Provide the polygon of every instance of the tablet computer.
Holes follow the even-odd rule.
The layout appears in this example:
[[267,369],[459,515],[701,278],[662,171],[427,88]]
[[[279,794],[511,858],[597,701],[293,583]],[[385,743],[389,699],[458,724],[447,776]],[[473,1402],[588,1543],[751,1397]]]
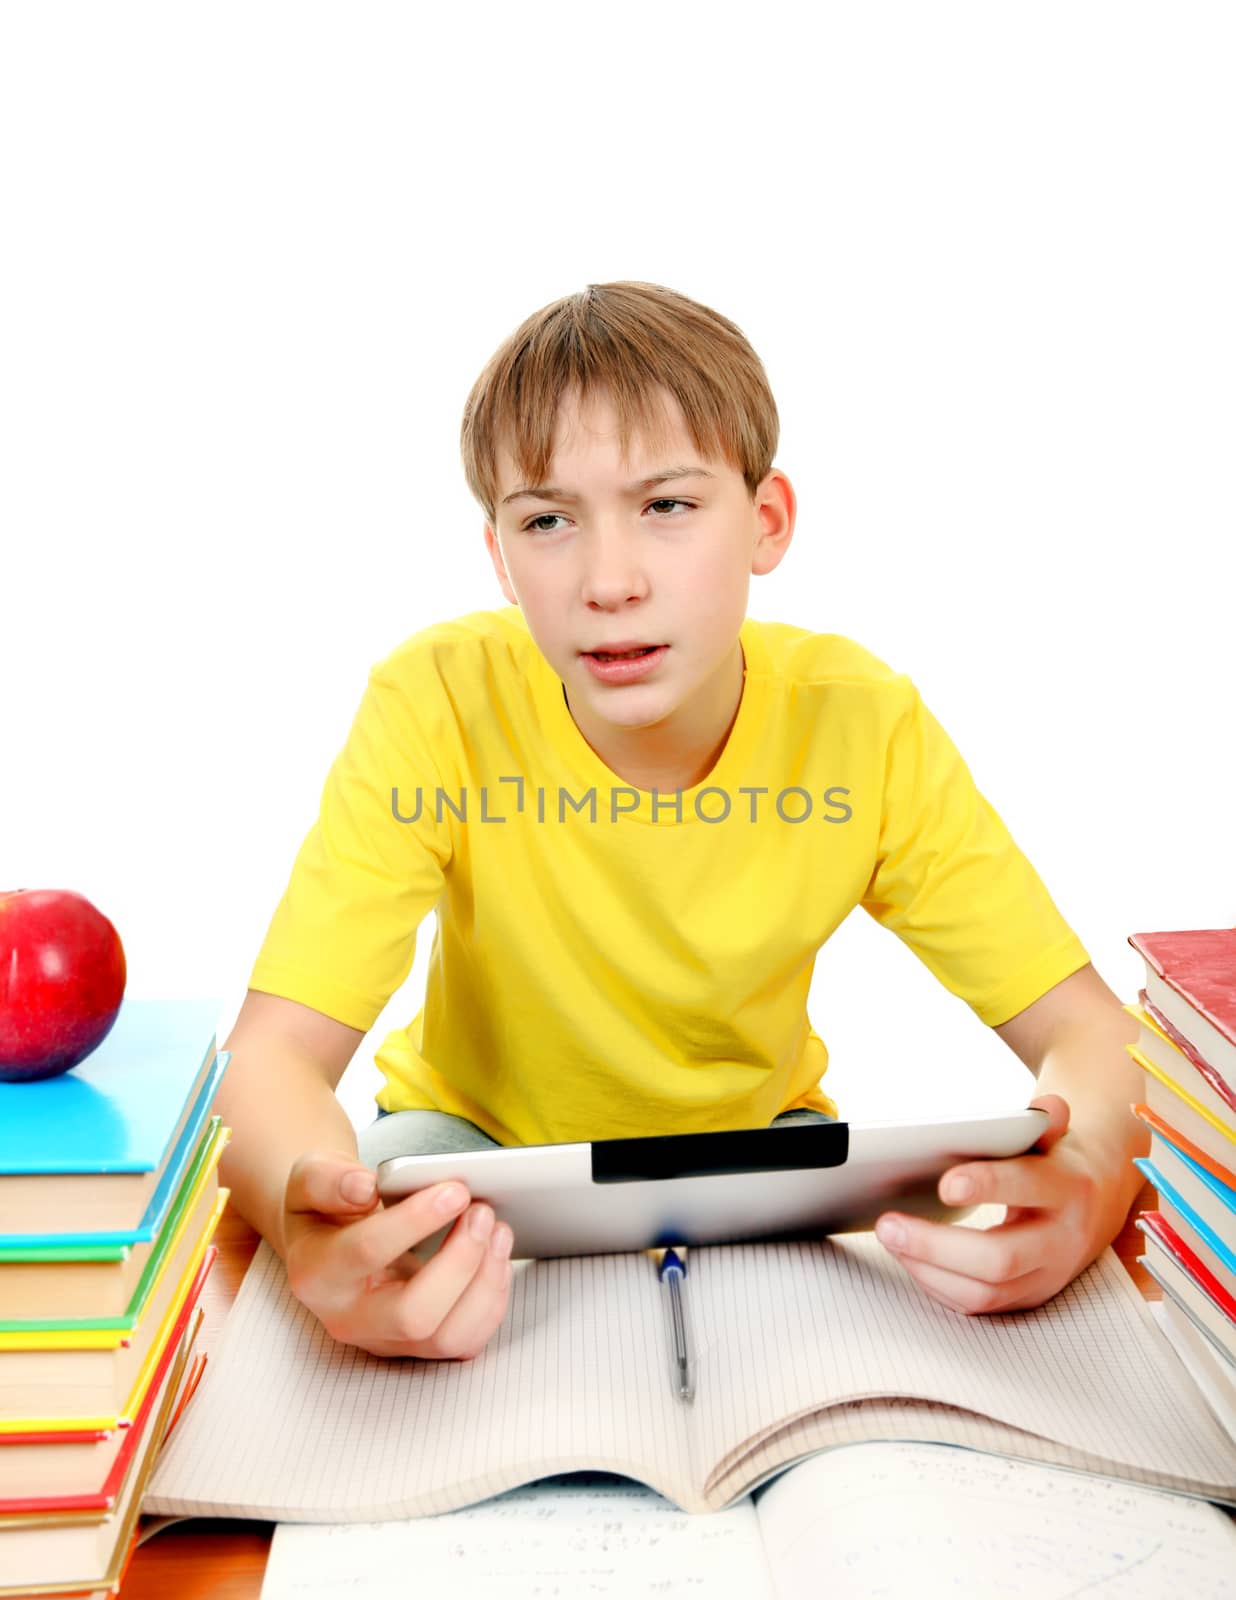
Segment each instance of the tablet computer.
[[[511,1147],[446,1155],[410,1155],[386,1159],[377,1166],[378,1192],[387,1204],[440,1180],[461,1179],[476,1200],[486,1200],[513,1231],[513,1258],[541,1258],[631,1251],[654,1247],[814,1237],[869,1228],[889,1208],[933,1219],[958,1219],[974,1208],[945,1206],[937,1197],[938,1180],[960,1160],[1010,1157],[1029,1151],[1049,1125],[1048,1113],[1033,1107],[1002,1114],[908,1123],[801,1123],[755,1129]],[[421,1258],[434,1253],[450,1224],[414,1249]]]

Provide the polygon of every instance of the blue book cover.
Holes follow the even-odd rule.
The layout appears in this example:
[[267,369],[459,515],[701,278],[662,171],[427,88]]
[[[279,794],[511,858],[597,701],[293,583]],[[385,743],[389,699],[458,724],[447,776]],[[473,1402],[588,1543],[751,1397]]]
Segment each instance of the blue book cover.
[[[1173,1185],[1170,1176],[1157,1169],[1149,1159],[1138,1157],[1133,1163],[1149,1180],[1153,1187],[1172,1205],[1225,1266],[1236,1272],[1236,1253],[1233,1248],[1236,1235],[1234,1230],[1232,1242],[1220,1237],[1183,1197]],[[1172,1154],[1232,1211],[1233,1226],[1236,1231],[1236,1191],[1225,1185],[1169,1141],[1163,1141],[1169,1144]]]
[[52,1252],[69,1252],[68,1259],[74,1259],[72,1251],[83,1252],[77,1259],[85,1259],[85,1251],[116,1250],[154,1239],[159,1232],[210,1114],[215,1093],[230,1057],[230,1052],[218,1052],[210,1069],[205,1076],[168,1161],[138,1225],[130,1230],[59,1232],[32,1234],[0,1233],[0,1270],[6,1261],[65,1259],[64,1255],[53,1256]]
[[[137,1000],[125,999],[111,1030],[95,1051],[69,1072],[31,1083],[0,1082],[0,1175],[30,1175],[138,1173],[164,1169],[137,1228],[125,1231],[42,1234],[36,1241],[43,1246],[91,1247],[132,1244],[152,1239],[159,1230],[200,1137],[229,1055],[220,1051],[208,1071],[203,1072],[215,1041],[220,999]],[[34,1243],[30,1234],[0,1234],[0,1251]],[[174,1148],[169,1148],[184,1117]]]
[[222,1002],[217,999],[125,1000],[109,1033],[93,1053],[67,1073],[33,1082],[0,1082],[0,1174],[134,1173],[154,1170],[160,1165],[214,1040]]

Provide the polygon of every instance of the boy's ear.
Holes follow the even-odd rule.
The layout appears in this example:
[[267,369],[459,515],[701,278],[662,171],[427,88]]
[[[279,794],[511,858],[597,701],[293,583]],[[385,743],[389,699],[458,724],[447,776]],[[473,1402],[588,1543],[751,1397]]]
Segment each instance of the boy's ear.
[[497,537],[491,526],[487,522],[484,526],[484,538],[499,584],[508,603],[517,605],[518,601],[512,588],[506,571]]
[[755,496],[755,508],[758,532],[752,547],[751,572],[761,576],[775,569],[785,555],[792,538],[796,517],[796,497],[788,477],[777,469],[772,469],[760,484]]

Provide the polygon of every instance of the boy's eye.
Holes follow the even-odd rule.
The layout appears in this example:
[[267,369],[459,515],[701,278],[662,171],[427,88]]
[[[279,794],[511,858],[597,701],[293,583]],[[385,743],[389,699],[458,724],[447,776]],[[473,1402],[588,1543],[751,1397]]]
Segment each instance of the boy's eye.
[[[530,531],[550,533],[557,529],[540,527],[536,525],[549,521],[559,518],[560,514],[550,513],[537,516],[530,519],[522,525],[521,531]],[[649,508],[659,506],[683,506],[686,510],[695,509],[692,504],[682,500],[662,498],[649,503]]]

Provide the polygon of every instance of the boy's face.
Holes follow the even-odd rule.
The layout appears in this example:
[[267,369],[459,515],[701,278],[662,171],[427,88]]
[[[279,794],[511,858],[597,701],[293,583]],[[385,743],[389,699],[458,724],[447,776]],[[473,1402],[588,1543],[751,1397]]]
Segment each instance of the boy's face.
[[[484,526],[487,546],[507,602],[519,605],[539,649],[563,680],[574,721],[604,760],[661,767],[673,766],[677,754],[691,768],[726,733],[741,696],[743,656],[737,635],[747,610],[750,576],[776,567],[792,537],[796,501],[787,477],[773,468],[751,498],[740,471],[723,461],[702,458],[691,441],[674,396],[662,390],[669,428],[665,445],[651,455],[644,440],[633,439],[631,460],[620,458],[615,414],[607,398],[593,395],[581,411],[575,396],[565,397],[558,412],[548,482],[535,497],[507,498],[524,487],[510,454],[500,452],[497,527]],[[665,647],[648,669],[626,682],[596,673],[588,653],[630,643]],[[640,489],[637,481],[682,466],[696,472]]]

